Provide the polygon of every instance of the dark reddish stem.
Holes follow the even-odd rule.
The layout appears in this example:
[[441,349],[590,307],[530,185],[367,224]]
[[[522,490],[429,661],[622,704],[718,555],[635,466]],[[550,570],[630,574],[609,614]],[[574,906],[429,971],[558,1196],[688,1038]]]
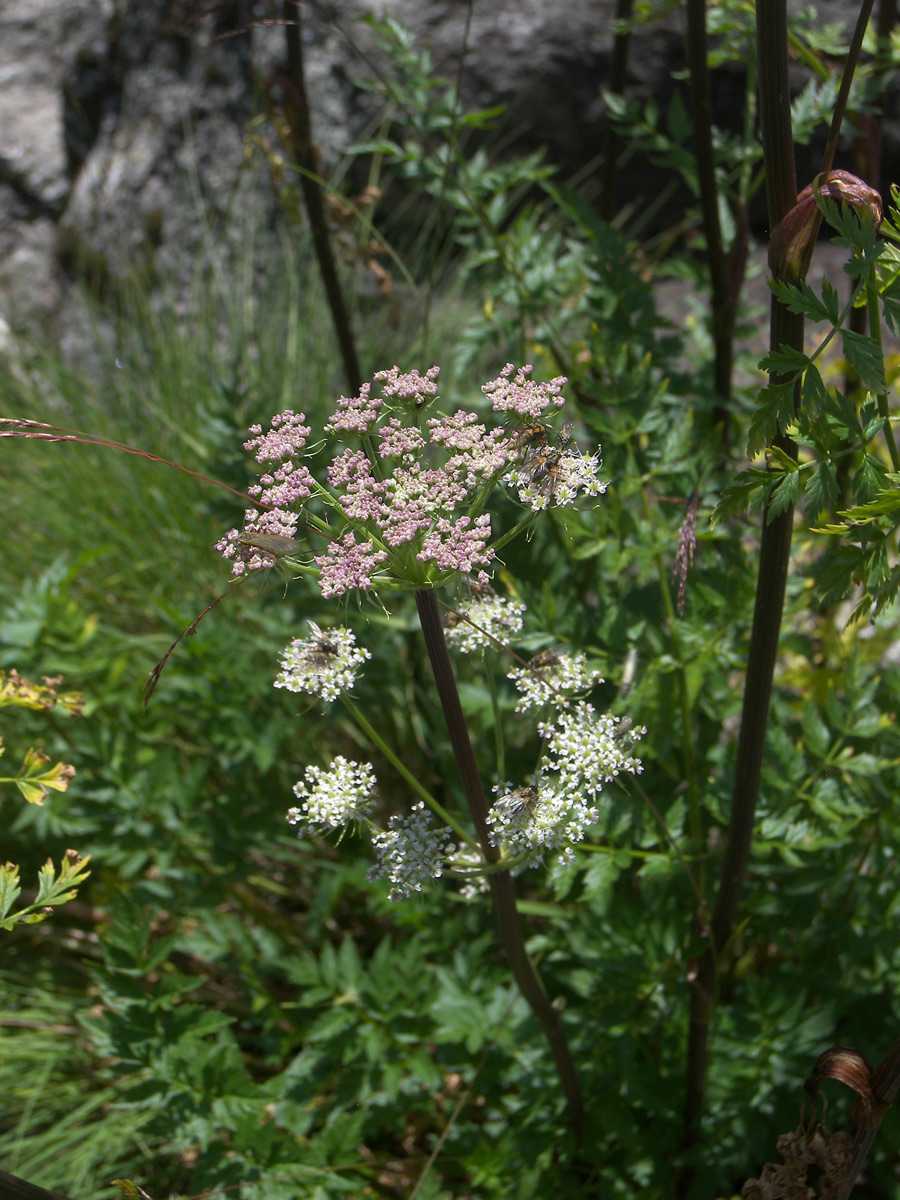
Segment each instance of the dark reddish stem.
[[[709,1026],[717,1000],[718,970],[734,927],[749,860],[791,546],[793,507],[771,520],[764,512],[756,595],[735,770],[735,781],[725,854],[705,952],[699,958],[691,992],[689,1040],[686,1080],[683,1147],[689,1152],[699,1143],[708,1061]],[[757,7],[757,51],[759,67],[761,127],[771,230],[792,209],[797,199],[788,80],[787,0],[766,0]],[[785,345],[803,349],[803,318],[790,313],[773,296],[771,312],[770,344],[775,350]],[[686,1166],[677,1186],[680,1196],[688,1195],[695,1167]],[[796,446],[783,435],[775,441],[789,456],[796,457]]]
[[[581,1142],[584,1129],[584,1114],[580,1087],[559,1012],[549,999],[528,955],[516,900],[513,878],[507,870],[496,870],[489,875],[493,904],[501,940],[510,968],[522,995],[540,1022],[551,1049],[565,1098],[575,1142]],[[451,745],[470,812],[486,860],[491,864],[499,862],[499,850],[491,844],[487,820],[488,808],[467,725],[463,712],[447,647],[438,600],[433,590],[416,591],[416,603],[431,668],[440,699]]]
[[744,222],[739,220],[732,254],[726,254],[719,217],[719,198],[713,136],[712,106],[706,23],[706,0],[687,0],[686,12],[687,24],[686,48],[690,79],[690,89],[696,168],[710,282],[714,352],[714,386],[719,399],[712,418],[721,428],[724,443],[728,440],[732,386],[734,329],[746,251]]
[[301,6],[298,0],[283,0],[282,13],[285,25],[288,77],[285,83],[285,108],[290,124],[291,144],[297,167],[315,251],[344,365],[344,370],[350,395],[357,395],[363,382],[350,321],[331,246],[323,201],[323,184],[318,174],[305,79],[302,39]]

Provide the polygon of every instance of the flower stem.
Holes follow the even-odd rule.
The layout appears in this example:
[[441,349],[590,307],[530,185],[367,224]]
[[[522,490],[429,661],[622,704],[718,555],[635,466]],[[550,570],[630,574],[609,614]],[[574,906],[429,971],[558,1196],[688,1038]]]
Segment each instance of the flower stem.
[[[630,40],[630,30],[628,26],[631,20],[633,9],[633,0],[617,0],[615,18],[616,24],[608,78],[608,90],[618,96],[624,96]],[[600,205],[601,215],[604,221],[611,223],[616,214],[616,187],[618,176],[618,160],[620,152],[620,139],[612,119],[607,110],[603,140],[602,160],[603,164],[603,178]]]
[[[548,997],[527,952],[520,916],[517,909],[513,877],[502,868],[488,875],[500,937],[510,968],[522,995],[540,1022],[554,1059],[567,1106],[570,1123],[576,1142],[581,1142],[584,1128],[583,1102],[574,1064],[559,1013]],[[419,590],[415,593],[418,612],[428,655],[442,707],[450,741],[466,798],[484,856],[489,863],[497,864],[501,853],[491,842],[487,820],[488,807],[460,700],[446,643],[438,601],[432,590]]]
[[471,834],[462,827],[421,784],[405,765],[394,753],[369,722],[354,702],[344,693],[341,698],[348,711],[366,735],[415,792],[437,816],[454,830],[458,837],[473,847],[477,845]]
[[[900,472],[900,456],[893,433],[890,416],[888,397],[886,393],[877,395],[878,410],[884,421],[883,429],[894,472]],[[883,344],[878,296],[874,281],[870,281],[867,286],[867,306],[869,311],[870,329],[871,336],[878,346],[879,353],[883,360]]]

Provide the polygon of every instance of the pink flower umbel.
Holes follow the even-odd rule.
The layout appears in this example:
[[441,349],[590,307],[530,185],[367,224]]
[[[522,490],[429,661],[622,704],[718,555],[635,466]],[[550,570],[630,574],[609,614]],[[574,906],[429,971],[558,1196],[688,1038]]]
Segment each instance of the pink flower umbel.
[[382,400],[370,396],[371,387],[370,383],[364,383],[357,397],[352,398],[340,397],[338,401],[338,411],[325,427],[325,433],[343,432],[365,434],[376,421]]
[[540,383],[529,378],[533,369],[531,365],[526,365],[517,371],[512,364],[507,364],[498,378],[483,385],[482,391],[491,400],[494,411],[510,412],[522,419],[539,419],[554,407],[561,408],[565,402],[560,390],[568,380],[561,375],[548,382]]
[[482,389],[496,412],[531,426],[499,424],[489,429],[477,413],[463,409],[422,420],[422,409],[438,404],[438,367],[403,373],[396,367],[380,372],[353,397],[342,397],[323,431],[339,441],[316,474],[297,458],[322,454],[321,441],[309,450],[310,430],[303,415],[288,411],[275,417],[267,434],[257,425],[246,445],[267,470],[249,491],[261,507],[247,512],[243,530],[231,529],[216,546],[237,574],[277,564],[283,572],[317,576],[322,594],[330,599],[356,590],[431,589],[480,572],[494,561],[492,519],[487,507],[493,491],[506,483],[532,511],[572,502],[577,494],[600,495],[606,488],[597,478],[600,460],[569,448],[571,423],[557,436],[543,422],[564,404],[562,376],[545,383],[531,379],[531,367],[508,367]]
[[388,557],[387,552],[367,543],[358,543],[352,531],[346,533],[340,542],[332,542],[326,554],[315,558],[316,565],[320,568],[319,584],[323,596],[327,598],[340,595],[355,589],[368,590],[373,587],[373,577],[378,568]]

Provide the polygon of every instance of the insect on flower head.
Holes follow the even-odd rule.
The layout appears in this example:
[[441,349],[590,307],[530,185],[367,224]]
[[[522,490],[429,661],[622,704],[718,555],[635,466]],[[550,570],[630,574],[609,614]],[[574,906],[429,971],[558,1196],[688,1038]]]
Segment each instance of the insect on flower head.
[[531,671],[539,671],[559,666],[566,656],[565,648],[561,646],[555,646],[544,650],[533,656],[527,664],[527,669]]
[[238,539],[239,544],[261,550],[265,553],[279,557],[295,554],[301,547],[301,543],[296,539],[288,537],[252,531],[242,534]]
[[285,650],[281,660],[281,668],[274,685],[292,692],[307,692],[328,701],[336,699],[342,691],[352,689],[359,667],[372,656],[369,651],[356,645],[355,635],[349,630],[341,628],[323,631],[315,622],[309,621],[310,636],[304,639],[294,639]]
[[514,790],[499,798],[494,805],[495,810],[513,817],[523,813],[531,807],[538,800],[539,792],[537,787],[529,785]]

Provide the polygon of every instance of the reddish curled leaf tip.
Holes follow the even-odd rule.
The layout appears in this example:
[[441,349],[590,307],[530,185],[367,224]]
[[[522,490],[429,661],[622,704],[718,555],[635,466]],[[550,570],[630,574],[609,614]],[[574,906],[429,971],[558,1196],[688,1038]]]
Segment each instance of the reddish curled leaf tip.
[[844,170],[833,170],[825,176],[820,175],[800,193],[794,206],[772,231],[769,250],[769,265],[774,277],[790,282],[797,282],[805,278],[809,268],[814,244],[821,219],[821,213],[816,202],[816,195],[836,200],[849,205],[861,214],[867,213],[877,229],[883,218],[883,207],[880,194],[864,181]]
[[859,1128],[873,1128],[879,1125],[889,1105],[877,1097],[874,1090],[874,1069],[865,1054],[852,1048],[837,1046],[829,1049],[819,1057],[811,1075],[805,1082],[806,1090],[815,1096],[820,1079],[833,1078],[855,1090],[858,1098],[853,1107],[852,1119]]

